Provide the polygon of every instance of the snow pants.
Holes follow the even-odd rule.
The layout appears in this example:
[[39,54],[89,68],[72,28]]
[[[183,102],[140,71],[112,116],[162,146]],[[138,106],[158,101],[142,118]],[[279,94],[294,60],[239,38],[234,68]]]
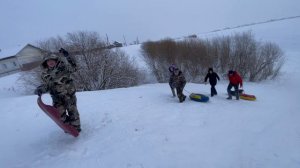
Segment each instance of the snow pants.
[[216,90],[215,85],[211,85],[211,97],[214,97],[212,96],[217,95],[217,91]]
[[238,86],[240,85],[236,85],[229,83],[228,87],[227,88],[228,98],[230,98],[231,99],[232,97],[231,90],[233,86],[235,90],[235,95],[237,100],[239,100],[239,95]]
[[176,89],[177,95],[179,99],[180,102],[184,101],[185,97],[186,97],[183,93],[183,88],[184,90],[185,83],[181,85],[182,86],[176,87]]
[[78,129],[80,129],[80,118],[79,113],[77,109],[77,99],[75,93],[71,94],[61,95],[56,96],[52,96],[53,102],[53,106],[57,108],[60,114],[61,118],[62,121],[66,122],[66,121],[71,125]]

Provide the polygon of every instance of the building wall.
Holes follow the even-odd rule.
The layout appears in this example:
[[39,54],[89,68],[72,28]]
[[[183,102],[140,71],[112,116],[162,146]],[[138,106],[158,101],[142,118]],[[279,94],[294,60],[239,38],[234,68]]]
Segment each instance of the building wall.
[[11,58],[3,59],[0,61],[0,76],[2,76],[7,75],[12,73],[17,72],[20,70],[20,66],[17,59],[15,58],[17,57],[9,57]]
[[43,57],[42,54],[42,52],[38,49],[29,45],[28,45],[24,48],[19,52],[18,52],[16,56],[20,65],[21,65],[21,68],[23,64],[24,65],[29,64],[35,62],[41,62]]
[[41,50],[37,48],[30,45],[27,45],[17,53],[16,54],[15,56],[8,57],[0,60],[0,77],[3,76],[4,76],[17,72],[21,71],[25,71],[30,70],[38,66],[42,60],[43,56],[43,54]]

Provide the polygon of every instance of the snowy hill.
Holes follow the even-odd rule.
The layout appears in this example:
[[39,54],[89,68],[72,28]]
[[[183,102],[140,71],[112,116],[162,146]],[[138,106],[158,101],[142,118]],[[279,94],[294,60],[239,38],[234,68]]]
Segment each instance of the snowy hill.
[[[0,167],[27,168],[37,167],[48,168],[84,167],[123,168],[151,168],[155,167],[164,168],[170,167],[175,168],[187,167],[192,168],[242,168],[300,168],[300,110],[299,100],[300,96],[300,49],[293,46],[299,46],[300,38],[294,29],[295,26],[299,28],[300,23],[290,22],[284,25],[272,23],[270,28],[257,27],[258,37],[264,40],[275,38],[275,42],[289,43],[282,48],[286,51],[287,60],[280,77],[274,81],[267,81],[259,83],[245,83],[244,88],[247,93],[254,94],[259,98],[255,102],[240,100],[226,101],[226,93],[227,81],[223,80],[217,86],[219,95],[213,98],[207,103],[200,103],[189,100],[183,103],[178,103],[178,99],[172,97],[168,84],[151,84],[129,88],[77,93],[79,111],[81,115],[82,129],[81,135],[77,139],[67,135],[48,118],[39,108],[36,103],[37,95],[24,96],[6,89],[14,85],[16,75],[0,79],[0,108],[0,125],[2,135],[0,142]],[[208,94],[210,89],[208,85],[187,83],[185,95],[189,92]],[[138,47],[124,49],[129,53],[137,53]],[[44,95],[43,99],[47,104],[51,104],[51,99],[49,95]],[[286,34],[281,33],[285,30]]]
[[[172,97],[167,84],[159,84],[147,85],[125,89],[118,89],[95,92],[78,93],[78,99],[83,131],[79,138],[73,138],[62,131],[36,106],[36,96],[29,96],[1,99],[1,121],[0,125],[2,129],[1,148],[0,167],[150,167],[253,167],[257,165],[263,167],[298,167],[300,158],[299,147],[299,112],[300,106],[298,102],[300,96],[294,91],[295,87],[285,88],[289,85],[282,85],[281,80],[276,83],[267,83],[263,84],[247,83],[245,87],[249,93],[255,93],[258,98],[257,102],[241,101],[227,101],[225,92],[226,86],[225,81],[218,85],[219,96],[212,98],[210,102],[206,104],[197,103],[189,100],[180,105],[177,99]],[[186,89],[190,91],[199,92],[208,94],[209,85],[188,84]],[[50,97],[45,95],[44,100],[50,104]],[[285,97],[292,98],[284,101]]]

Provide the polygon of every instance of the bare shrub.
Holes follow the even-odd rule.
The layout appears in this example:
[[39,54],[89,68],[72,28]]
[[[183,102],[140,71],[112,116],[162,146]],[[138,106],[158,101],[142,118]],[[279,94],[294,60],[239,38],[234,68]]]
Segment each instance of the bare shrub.
[[272,79],[277,76],[284,62],[283,53],[277,45],[272,43],[262,43],[255,40],[254,35],[250,32],[245,32],[243,33],[237,33],[231,36],[217,37],[210,40],[204,40],[197,38],[187,39],[180,41],[175,41],[171,39],[166,39],[156,42],[149,41],[142,45],[142,52],[146,62],[159,82],[167,82],[169,76],[167,69],[170,64],[174,63],[185,73],[187,81],[196,82],[201,82],[209,67],[214,67],[215,71],[224,74],[230,69],[237,70],[244,79],[252,81],[261,81],[269,78]]
[[80,61],[82,63],[76,76],[78,83],[78,87],[83,90],[101,90],[114,88],[134,86],[139,84],[141,82],[141,78],[143,78],[142,73],[140,73],[138,69],[134,64],[133,60],[130,60],[127,55],[119,50],[115,51],[105,49],[100,52],[96,52],[88,57],[81,55],[77,57]]
[[170,39],[165,39],[158,42],[150,42],[152,41],[147,42],[142,45],[142,51],[145,61],[146,62],[157,79],[158,82],[165,82],[168,80],[169,76],[168,72],[165,71],[171,63],[176,63],[176,52],[177,54],[176,47],[176,42]]
[[[74,75],[75,83],[78,90],[88,91],[93,90],[98,90],[134,86],[140,84],[144,78],[144,73],[139,70],[131,59],[123,52],[117,49],[107,49],[104,43],[97,32],[88,32],[81,31],[73,33],[68,33],[65,38],[60,37],[54,38],[39,42],[39,47],[50,52],[57,52],[62,47],[69,51],[71,57],[77,61],[77,71]],[[21,79],[26,87],[31,90],[40,84],[40,73],[41,69],[37,67],[37,69],[23,74]]]
[[36,68],[29,71],[25,71],[21,72],[20,76],[18,80],[18,83],[23,87],[24,87],[25,94],[32,94],[36,88],[37,87],[41,84],[41,80],[40,76],[41,72],[41,68],[39,67]]
[[254,37],[251,32],[247,32],[245,33],[240,34],[236,34],[231,38],[233,38],[232,51],[231,49],[232,53],[230,59],[230,65],[232,65],[228,68],[231,69],[238,70],[241,76],[245,78],[247,78],[248,73],[252,67],[253,65],[253,61],[251,60],[255,59],[256,55],[256,47],[259,43],[255,41]]
[[185,73],[186,77],[188,81],[198,82],[203,81],[202,77],[207,71],[208,65],[212,63],[212,58],[210,57],[208,40],[206,41],[198,39],[188,39],[190,40],[185,40],[181,42],[178,42],[179,51],[179,55],[178,61],[181,68]]
[[270,78],[270,79],[274,79],[278,74],[281,68],[284,63],[284,59],[282,50],[280,49],[278,45],[271,43],[265,43],[258,48],[257,56],[253,60],[253,65],[249,70],[249,80],[252,81],[259,81],[264,80]]

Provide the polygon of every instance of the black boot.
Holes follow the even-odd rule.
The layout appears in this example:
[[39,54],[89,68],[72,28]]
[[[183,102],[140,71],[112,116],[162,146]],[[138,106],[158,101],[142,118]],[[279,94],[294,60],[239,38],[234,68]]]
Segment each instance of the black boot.
[[184,102],[186,98],[186,97],[184,94],[183,99]]
[[182,96],[181,97],[180,95],[179,100],[181,104],[184,100],[185,102],[186,96],[184,95]]
[[73,125],[74,128],[79,132],[81,132],[81,128],[80,125]]

